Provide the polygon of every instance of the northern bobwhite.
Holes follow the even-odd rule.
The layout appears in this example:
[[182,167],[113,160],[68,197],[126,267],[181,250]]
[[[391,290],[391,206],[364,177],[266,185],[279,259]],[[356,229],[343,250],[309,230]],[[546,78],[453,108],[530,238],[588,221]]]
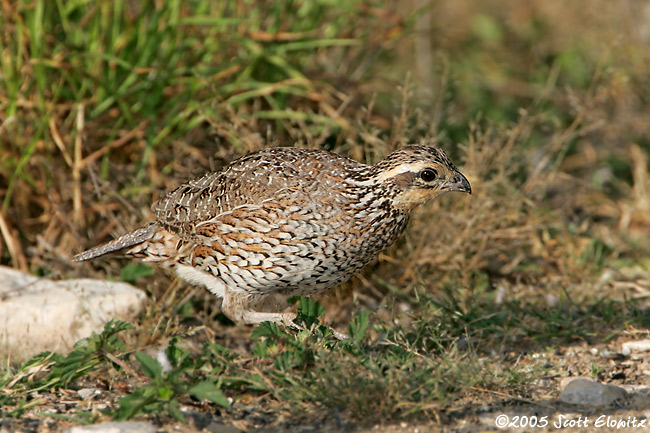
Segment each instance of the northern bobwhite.
[[456,191],[471,193],[470,184],[442,150],[424,144],[402,147],[372,167],[328,151],[293,148],[270,148],[240,158],[221,170],[183,184],[158,201],[152,208],[157,220],[117,239],[74,256],[74,261],[84,261],[111,253],[135,257],[174,268],[179,277],[193,284],[204,285],[209,291],[223,299],[222,311],[235,322],[249,324],[271,321],[290,323],[296,314],[256,311],[266,298],[276,294],[309,296],[334,287],[346,281],[396,240],[404,231],[411,211],[419,205],[445,192]]

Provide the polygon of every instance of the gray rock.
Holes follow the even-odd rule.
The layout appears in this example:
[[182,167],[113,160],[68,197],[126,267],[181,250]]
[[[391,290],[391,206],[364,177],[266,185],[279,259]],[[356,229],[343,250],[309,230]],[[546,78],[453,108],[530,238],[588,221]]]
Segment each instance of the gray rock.
[[607,407],[617,402],[621,402],[627,400],[629,394],[624,389],[618,386],[599,383],[589,378],[581,377],[566,378],[561,382],[562,391],[559,400],[565,403],[597,407]]
[[10,268],[0,266],[0,358],[19,362],[43,351],[68,352],[78,340],[89,336],[94,332],[100,332],[106,323],[112,319],[130,320],[137,316],[144,306],[146,295],[140,290],[128,284],[90,279],[82,279],[58,281],[38,277]]
[[146,422],[107,422],[109,423],[104,423],[85,426],[79,426],[73,427],[65,431],[65,433],[155,433],[156,429],[153,424]]
[[242,431],[233,426],[219,423],[212,421],[204,430],[210,433],[242,433]]

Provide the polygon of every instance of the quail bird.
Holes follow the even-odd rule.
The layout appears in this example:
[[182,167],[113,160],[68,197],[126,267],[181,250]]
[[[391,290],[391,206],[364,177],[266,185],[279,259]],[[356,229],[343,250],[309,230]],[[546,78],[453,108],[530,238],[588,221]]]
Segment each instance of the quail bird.
[[445,192],[456,191],[471,193],[470,184],[441,149],[423,145],[403,146],[374,165],[366,165],[337,154],[320,150],[292,148],[270,148],[240,158],[221,170],[187,182],[169,193],[152,207],[156,221],[107,243],[73,256],[75,261],[84,261],[112,253],[158,263],[174,269],[178,276],[192,284],[202,285],[222,299],[222,312],[236,323],[249,324],[272,321],[290,324],[295,313],[259,311],[266,298],[275,295],[296,295],[309,296],[337,286],[349,279],[397,239],[405,231],[411,210]]

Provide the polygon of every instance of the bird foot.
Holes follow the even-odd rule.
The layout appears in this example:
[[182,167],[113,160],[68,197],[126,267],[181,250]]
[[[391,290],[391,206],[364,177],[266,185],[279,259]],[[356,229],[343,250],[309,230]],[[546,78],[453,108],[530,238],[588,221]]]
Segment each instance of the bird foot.
[[[244,323],[249,324],[257,324],[268,321],[277,323],[286,327],[292,327],[302,331],[306,329],[304,326],[298,324],[294,321],[298,314],[291,312],[284,312],[278,313],[266,312],[248,311],[243,315]],[[337,340],[344,340],[349,339],[349,336],[327,325],[323,325],[330,329]]]

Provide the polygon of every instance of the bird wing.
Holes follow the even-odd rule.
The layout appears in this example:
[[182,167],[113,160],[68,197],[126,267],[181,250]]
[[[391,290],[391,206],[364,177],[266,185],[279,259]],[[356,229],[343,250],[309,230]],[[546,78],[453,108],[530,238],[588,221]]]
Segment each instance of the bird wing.
[[[294,201],[293,205],[301,205],[300,201],[312,201],[316,195],[320,200],[333,192],[328,190],[333,177],[341,177],[348,168],[360,163],[332,153],[307,149],[285,148],[269,149],[246,156],[235,161],[221,171],[207,174],[200,178],[187,182],[169,193],[152,207],[159,224],[167,229],[181,235],[193,233],[196,224],[239,207],[249,205],[259,205],[270,200],[291,196]],[[304,194],[300,194],[299,190],[307,189]]]

